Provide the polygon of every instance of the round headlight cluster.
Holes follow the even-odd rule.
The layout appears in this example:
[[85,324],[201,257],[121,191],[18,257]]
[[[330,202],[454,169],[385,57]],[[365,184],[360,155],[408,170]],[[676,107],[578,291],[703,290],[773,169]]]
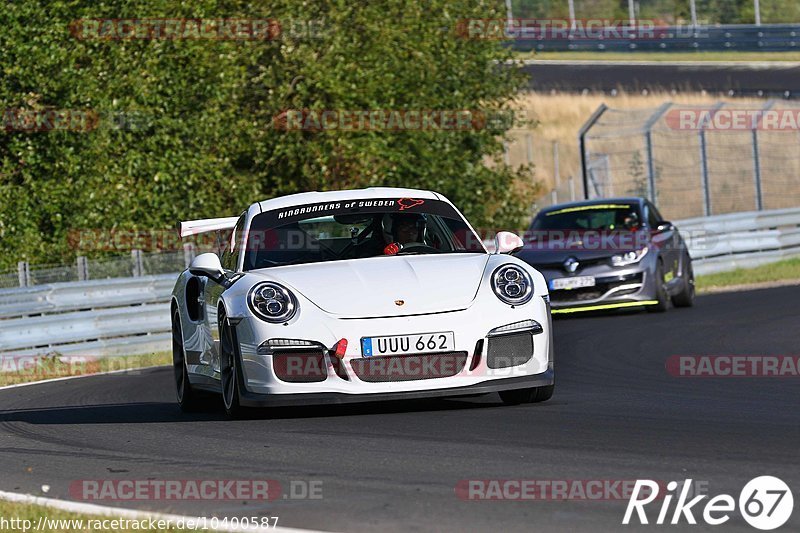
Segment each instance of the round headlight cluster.
[[527,303],[531,298],[533,294],[533,283],[528,273],[520,267],[513,265],[504,265],[497,269],[492,276],[492,285],[495,293],[501,301],[509,304],[516,305]]
[[252,311],[260,318],[266,321],[276,323],[284,322],[293,317],[297,309],[297,302],[293,294],[286,288],[276,283],[270,282],[263,282],[254,286],[250,291],[248,300]]

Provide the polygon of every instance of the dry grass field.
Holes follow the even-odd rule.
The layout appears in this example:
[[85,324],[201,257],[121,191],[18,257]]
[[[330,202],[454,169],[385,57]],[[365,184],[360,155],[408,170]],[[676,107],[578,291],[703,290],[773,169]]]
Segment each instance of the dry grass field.
[[[602,191],[603,195],[636,193],[646,185],[646,157],[645,138],[640,126],[653,111],[666,102],[672,102],[677,107],[699,106],[707,109],[721,100],[736,108],[760,109],[767,100],[720,98],[716,95],[655,93],[651,94],[586,95],[526,93],[519,95],[517,104],[523,115],[534,121],[533,125],[512,130],[509,134],[508,161],[513,165],[531,162],[536,166],[530,180],[542,182],[545,193],[536,204],[541,207],[551,204],[552,189],[557,189],[557,201],[570,201],[571,190],[579,200],[583,195],[577,132],[603,102],[611,108],[600,122],[606,124],[594,130],[589,146],[591,152],[606,157],[608,181]],[[662,120],[654,127],[653,146],[660,203],[669,216],[677,219],[703,215],[703,201],[700,185],[702,180],[698,131],[673,130]],[[707,133],[707,150],[713,214],[755,209],[755,196],[752,136],[749,131]],[[771,209],[800,205],[800,133],[794,131],[759,132],[764,208]],[[781,108],[790,104],[777,102],[774,107]],[[570,188],[570,177],[574,180]]]

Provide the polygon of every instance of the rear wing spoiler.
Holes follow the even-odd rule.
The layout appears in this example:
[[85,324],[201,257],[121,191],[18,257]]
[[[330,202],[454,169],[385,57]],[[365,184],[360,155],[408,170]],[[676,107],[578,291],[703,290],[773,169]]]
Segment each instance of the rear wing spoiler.
[[194,235],[211,232],[229,230],[234,228],[240,217],[227,217],[223,218],[205,219],[180,222],[179,234],[181,238]]

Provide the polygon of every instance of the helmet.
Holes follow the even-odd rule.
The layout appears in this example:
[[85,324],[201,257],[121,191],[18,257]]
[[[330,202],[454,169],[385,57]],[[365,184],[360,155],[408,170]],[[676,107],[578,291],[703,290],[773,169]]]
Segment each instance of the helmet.
[[427,221],[425,215],[414,213],[393,213],[391,214],[384,214],[382,222],[382,227],[385,239],[387,243],[396,242],[401,242],[399,235],[400,228],[413,225],[416,229],[416,236],[413,242],[424,243],[427,232]]
[[640,223],[638,215],[634,212],[629,212],[624,218],[623,224],[626,229],[631,230],[635,230],[639,228]]

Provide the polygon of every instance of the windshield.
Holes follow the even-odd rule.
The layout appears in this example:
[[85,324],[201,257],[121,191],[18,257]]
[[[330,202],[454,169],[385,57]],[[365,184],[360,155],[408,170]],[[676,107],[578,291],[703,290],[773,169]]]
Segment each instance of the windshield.
[[265,212],[254,217],[246,238],[244,271],[277,266],[395,255],[456,253],[486,253],[479,239],[456,210],[448,203],[436,200],[419,200],[406,198],[394,199],[351,200],[344,202],[305,205]]
[[568,207],[541,213],[535,219],[531,227],[532,231],[551,230],[635,231],[641,228],[641,219],[638,206],[634,204],[600,204],[596,205]]

